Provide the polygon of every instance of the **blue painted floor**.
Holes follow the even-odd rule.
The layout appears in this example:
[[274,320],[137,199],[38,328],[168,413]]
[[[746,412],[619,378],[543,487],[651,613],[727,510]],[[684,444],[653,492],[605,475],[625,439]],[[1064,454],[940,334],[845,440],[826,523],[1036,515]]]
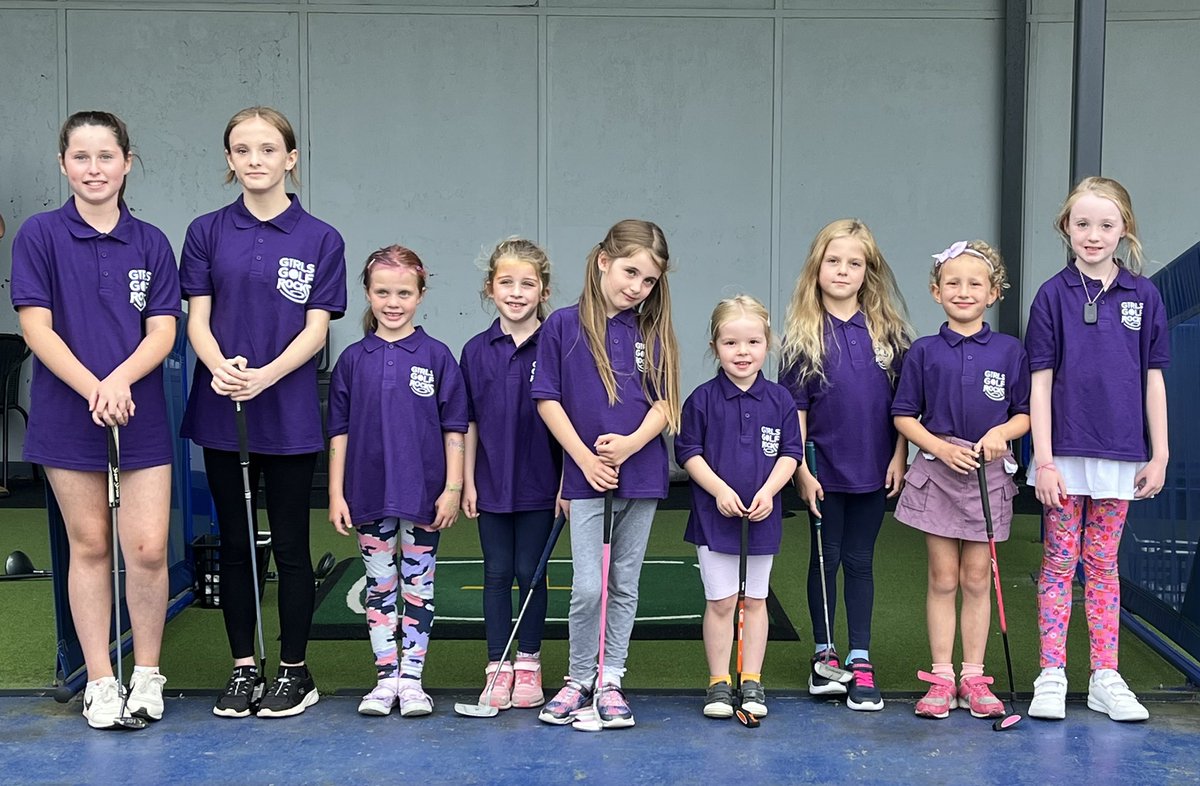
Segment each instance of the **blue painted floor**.
[[701,717],[697,697],[633,695],[637,727],[591,734],[537,723],[534,711],[509,710],[490,720],[454,716],[452,703],[470,696],[437,694],[435,715],[422,719],[366,718],[356,715],[357,697],[328,697],[298,718],[227,720],[211,716],[211,697],[170,698],[164,720],[138,733],[90,730],[80,715],[80,700],[61,706],[49,698],[0,698],[0,781],[7,784],[80,783],[167,784],[480,784],[507,783],[696,784],[885,783],[1058,784],[1200,784],[1200,706],[1192,702],[1152,703],[1149,723],[1119,724],[1072,701],[1065,722],[1028,720],[1003,733],[959,710],[943,721],[920,720],[912,714],[912,701],[890,701],[882,713],[856,713],[835,702],[817,702],[806,697],[772,697],[770,715],[756,731]]

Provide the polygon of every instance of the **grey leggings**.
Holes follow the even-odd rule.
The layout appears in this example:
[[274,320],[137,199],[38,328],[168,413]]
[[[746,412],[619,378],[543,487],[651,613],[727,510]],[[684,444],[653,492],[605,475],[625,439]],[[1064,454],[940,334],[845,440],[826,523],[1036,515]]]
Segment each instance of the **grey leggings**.
[[[619,683],[625,672],[629,641],[637,609],[639,581],[650,529],[658,503],[658,499],[615,499],[607,614],[604,682]],[[599,625],[604,499],[580,499],[571,501],[570,526],[573,570],[574,574],[569,613],[569,677],[589,686],[596,676],[599,642]]]

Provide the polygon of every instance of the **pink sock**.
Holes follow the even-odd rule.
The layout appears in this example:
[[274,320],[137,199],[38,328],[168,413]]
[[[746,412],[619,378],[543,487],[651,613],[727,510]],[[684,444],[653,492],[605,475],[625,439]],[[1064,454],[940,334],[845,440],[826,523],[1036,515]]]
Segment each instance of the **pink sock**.
[[938,676],[946,677],[952,681],[954,680],[955,675],[952,663],[938,663],[934,662],[931,669],[932,673]]
[[971,677],[983,676],[984,672],[984,664],[979,664],[963,662],[961,665],[961,678],[964,679]]

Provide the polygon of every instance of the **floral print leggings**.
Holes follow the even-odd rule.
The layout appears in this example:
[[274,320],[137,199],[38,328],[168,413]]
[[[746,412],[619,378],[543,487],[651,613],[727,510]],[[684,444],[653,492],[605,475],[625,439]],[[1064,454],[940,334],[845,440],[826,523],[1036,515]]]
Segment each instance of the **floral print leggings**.
[[1066,642],[1072,602],[1072,583],[1077,564],[1082,556],[1085,578],[1084,606],[1089,637],[1091,666],[1092,670],[1117,668],[1120,603],[1120,590],[1118,570],[1118,550],[1129,504],[1128,500],[1094,499],[1081,495],[1070,495],[1061,508],[1045,507],[1045,538],[1038,599],[1041,657],[1041,668],[1066,666]]

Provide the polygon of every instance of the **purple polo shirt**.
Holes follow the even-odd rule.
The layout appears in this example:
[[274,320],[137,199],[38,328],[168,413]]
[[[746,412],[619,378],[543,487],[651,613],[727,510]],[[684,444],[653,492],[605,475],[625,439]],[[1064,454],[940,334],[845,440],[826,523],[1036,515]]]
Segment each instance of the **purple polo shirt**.
[[551,509],[555,504],[562,467],[562,451],[538,415],[530,392],[540,330],[529,337],[520,347],[502,329],[497,318],[488,329],[470,339],[463,348],[460,365],[468,400],[468,419],[477,425],[478,445],[475,462],[475,479],[479,509],[491,513],[509,513]]
[[1008,421],[1013,415],[1029,413],[1030,380],[1026,355],[1019,340],[1006,334],[994,333],[985,321],[980,331],[968,338],[954,331],[944,322],[937,335],[918,338],[908,352],[891,411],[894,416],[918,417],[931,434],[954,436],[975,444],[989,430]]
[[[554,311],[541,328],[531,394],[535,400],[552,400],[560,402],[581,440],[590,448],[601,434],[611,433],[629,435],[641,425],[653,403],[643,390],[645,348],[637,323],[637,315],[631,308],[607,320],[605,343],[617,384],[618,403],[611,406],[581,326],[578,304]],[[624,499],[665,498],[668,486],[668,463],[665,442],[660,434],[622,464],[616,496]],[[600,498],[603,494],[594,490],[570,456],[564,450],[563,495],[565,499]]]
[[[1107,292],[1096,301],[1098,321],[1093,325],[1084,324],[1085,287],[1073,262],[1042,285],[1033,302],[1025,336],[1031,371],[1052,369],[1052,444],[1055,455],[1091,457],[1125,461],[1146,461],[1149,457],[1149,436],[1145,421],[1146,371],[1168,367],[1170,358],[1169,337],[1166,314],[1160,293],[1150,280],[1121,268]],[[1087,297],[1095,298],[1102,287],[1099,281],[1087,278]]]
[[[683,406],[681,428],[674,442],[676,461],[680,466],[695,456],[702,456],[711,469],[736,492],[744,505],[748,505],[772,472],[778,459],[786,456],[802,462],[804,450],[792,397],[787,389],[760,374],[747,391],[742,391],[720,369],[716,377],[695,389]],[[736,554],[740,552],[740,519],[724,517],[717,509],[715,498],[693,480],[690,484],[692,507],[684,537],[686,541],[723,553]],[[781,495],[776,493],[771,514],[761,522],[750,522],[748,553],[754,555],[778,553],[782,535],[782,512]]]
[[[54,329],[77,359],[100,380],[131,356],[145,336],[144,322],[152,316],[180,316],[178,274],[172,249],[160,229],[133,217],[122,202],[118,222],[110,233],[100,233],[81,218],[72,196],[60,209],[31,216],[14,237],[12,253],[11,296],[13,307],[32,306],[51,309]],[[29,421],[23,456],[29,462],[74,470],[103,471],[107,468],[107,439],[103,429],[94,425],[85,399],[59,379],[34,356]],[[161,366],[130,386],[137,413],[121,431],[121,466],[131,469],[168,464],[172,461],[172,437],[168,425]]]
[[401,341],[387,342],[372,333],[344,350],[335,365],[330,384],[328,425],[330,437],[348,434],[344,492],[353,523],[358,524],[392,516],[426,525],[434,520],[436,501],[446,486],[444,432],[467,432],[467,398],[458,366],[449,348],[417,327],[414,333]]
[[[241,197],[226,207],[195,219],[187,230],[179,276],[184,297],[212,296],[210,328],[225,357],[246,356],[251,367],[261,367],[278,357],[303,329],[308,309],[329,311],[333,320],[342,317],[346,307],[344,240],[334,228],[306,213],[295,194],[284,213],[262,222],[247,210]],[[324,449],[314,357],[246,404],[250,451],[269,454],[304,454]],[[197,363],[180,435],[204,447],[230,451],[238,450],[234,403],[210,389],[212,374],[203,363]]]
[[[873,492],[884,486],[888,464],[894,454],[897,437],[890,414],[894,388],[886,370],[879,365],[864,315],[860,310],[846,322],[827,314],[824,323],[824,382],[818,378],[801,381],[796,365],[782,370],[779,380],[794,396],[794,409],[807,412],[807,438],[814,443],[817,454],[817,473],[824,490],[845,493]],[[905,360],[898,356],[891,363],[897,374]]]

